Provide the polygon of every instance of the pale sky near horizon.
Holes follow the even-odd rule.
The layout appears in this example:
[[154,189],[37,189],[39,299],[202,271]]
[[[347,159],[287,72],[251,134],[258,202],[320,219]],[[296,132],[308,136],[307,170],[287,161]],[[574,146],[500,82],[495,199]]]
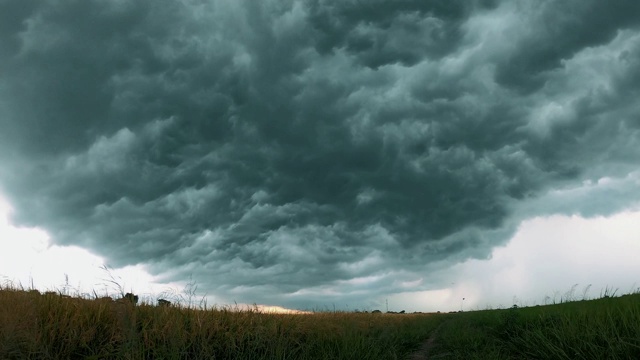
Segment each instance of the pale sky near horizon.
[[[525,306],[557,302],[572,296],[576,299],[600,297],[606,292],[619,295],[640,291],[640,283],[636,282],[640,267],[637,257],[640,252],[640,243],[636,231],[640,218],[640,210],[619,213],[611,216],[586,219],[576,216],[555,216],[531,219],[524,222],[506,246],[494,249],[490,259],[465,261],[437,275],[454,282],[442,288],[424,291],[411,291],[415,283],[407,282],[406,291],[393,294],[381,294],[375,301],[380,306],[374,307],[385,311],[388,302],[390,311],[428,312],[502,308],[514,305]],[[63,291],[67,274],[69,281],[69,293],[93,295],[94,290],[99,294],[117,295],[118,290],[108,279],[116,279],[124,290],[139,293],[148,301],[154,302],[161,297],[183,296],[182,301],[186,301],[185,282],[164,283],[156,280],[142,267],[130,267],[110,270],[110,275],[104,271],[105,260],[81,248],[51,245],[47,234],[40,229],[14,228],[7,220],[9,205],[0,199],[0,267],[0,281],[45,290]],[[227,306],[234,305],[234,299],[214,296],[198,292],[198,302],[204,297],[209,305]],[[317,300],[300,310],[332,310],[334,305],[322,302],[322,290],[315,295]],[[370,306],[354,303],[339,307],[343,310],[375,310]],[[278,304],[259,304],[268,307],[278,307]],[[546,251],[550,246],[557,250],[553,252]]]
[[640,285],[640,114],[640,2],[629,0],[515,0],[374,0],[365,2],[353,0],[209,0],[71,1],[8,0],[0,3],[0,278],[44,288],[64,286],[66,273],[72,288],[105,291],[105,265],[126,289],[153,296],[169,289],[178,293],[191,281],[210,304],[257,304],[294,309],[381,309],[415,311],[440,311],[540,303],[571,294],[579,297],[590,284],[589,297],[611,288],[625,294]]

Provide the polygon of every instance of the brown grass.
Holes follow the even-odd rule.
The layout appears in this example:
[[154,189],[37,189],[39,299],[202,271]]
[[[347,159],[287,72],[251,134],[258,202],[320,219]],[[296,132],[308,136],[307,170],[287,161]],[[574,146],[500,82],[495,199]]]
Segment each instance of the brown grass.
[[5,287],[0,289],[0,358],[6,359],[248,359],[402,359],[420,344],[440,322],[437,317],[420,314],[381,314],[332,312],[306,315],[262,313],[255,308],[241,311],[231,308],[194,309],[176,306],[158,307],[147,304],[135,305],[129,302],[104,299],[87,299],[63,297],[57,294],[43,294]]

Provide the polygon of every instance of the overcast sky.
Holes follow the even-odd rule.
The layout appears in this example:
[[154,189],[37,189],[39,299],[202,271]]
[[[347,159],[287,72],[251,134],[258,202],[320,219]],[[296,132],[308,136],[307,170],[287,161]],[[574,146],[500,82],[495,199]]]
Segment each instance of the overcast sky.
[[627,292],[639,285],[640,209],[640,3],[636,0],[455,0],[442,1],[418,0],[200,0],[78,1],[0,0],[0,230],[0,277],[44,287],[69,275],[70,282],[100,290],[100,266],[107,265],[134,291],[149,293],[194,282],[213,304],[250,303],[296,308],[385,309],[388,299],[390,310],[427,311],[543,302],[545,298],[564,295],[577,283],[576,295],[592,283],[591,297],[608,286]]

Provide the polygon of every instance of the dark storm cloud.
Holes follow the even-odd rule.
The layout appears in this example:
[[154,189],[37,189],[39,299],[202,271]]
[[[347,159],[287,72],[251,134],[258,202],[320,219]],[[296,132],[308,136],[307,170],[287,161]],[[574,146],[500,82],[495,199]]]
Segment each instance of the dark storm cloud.
[[459,27],[472,11],[493,7],[498,1],[449,1],[445,2],[412,0],[390,1],[355,1],[333,2],[316,0],[310,2],[309,13],[309,21],[313,28],[317,30],[315,48],[322,54],[343,48],[356,57],[361,64],[376,68],[383,65],[398,63],[409,66],[428,58],[439,58],[456,49],[463,35]]
[[[535,201],[559,189],[608,176],[626,176],[637,169],[639,113],[637,99],[640,47],[635,1],[594,2],[560,2],[436,1],[249,1],[164,1],[124,1],[1,2],[0,14],[13,14],[1,26],[0,116],[1,184],[16,209],[15,222],[47,228],[56,243],[85,245],[116,266],[141,263],[172,280],[185,280],[190,274],[210,293],[247,302],[270,302],[308,308],[316,300],[362,302],[380,293],[437,287],[438,281],[423,274],[471,257],[483,258],[509,237],[522,217],[558,211],[582,211],[580,206],[541,205]],[[589,214],[614,211],[630,204],[620,200]]]
[[496,80],[504,85],[527,91],[531,91],[544,85],[546,78],[546,72],[562,67],[562,61],[570,58],[583,49],[608,43],[617,35],[620,30],[632,28],[637,29],[640,24],[640,3],[632,0],[621,0],[608,3],[595,0],[582,1],[574,0],[561,2],[550,1],[532,2],[528,5],[536,8],[533,12],[530,23],[522,23],[530,28],[528,32],[518,43],[516,51],[505,59],[496,75]]

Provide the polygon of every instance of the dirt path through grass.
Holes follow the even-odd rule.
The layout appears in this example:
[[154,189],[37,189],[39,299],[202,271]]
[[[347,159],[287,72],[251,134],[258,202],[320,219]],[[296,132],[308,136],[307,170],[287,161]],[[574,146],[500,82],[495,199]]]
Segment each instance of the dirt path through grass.
[[448,323],[448,321],[445,321],[436,328],[429,337],[429,338],[425,340],[422,344],[420,349],[409,355],[408,360],[424,360],[433,359],[433,357],[430,357],[430,353],[435,344],[436,339],[438,334],[440,330],[444,325]]

